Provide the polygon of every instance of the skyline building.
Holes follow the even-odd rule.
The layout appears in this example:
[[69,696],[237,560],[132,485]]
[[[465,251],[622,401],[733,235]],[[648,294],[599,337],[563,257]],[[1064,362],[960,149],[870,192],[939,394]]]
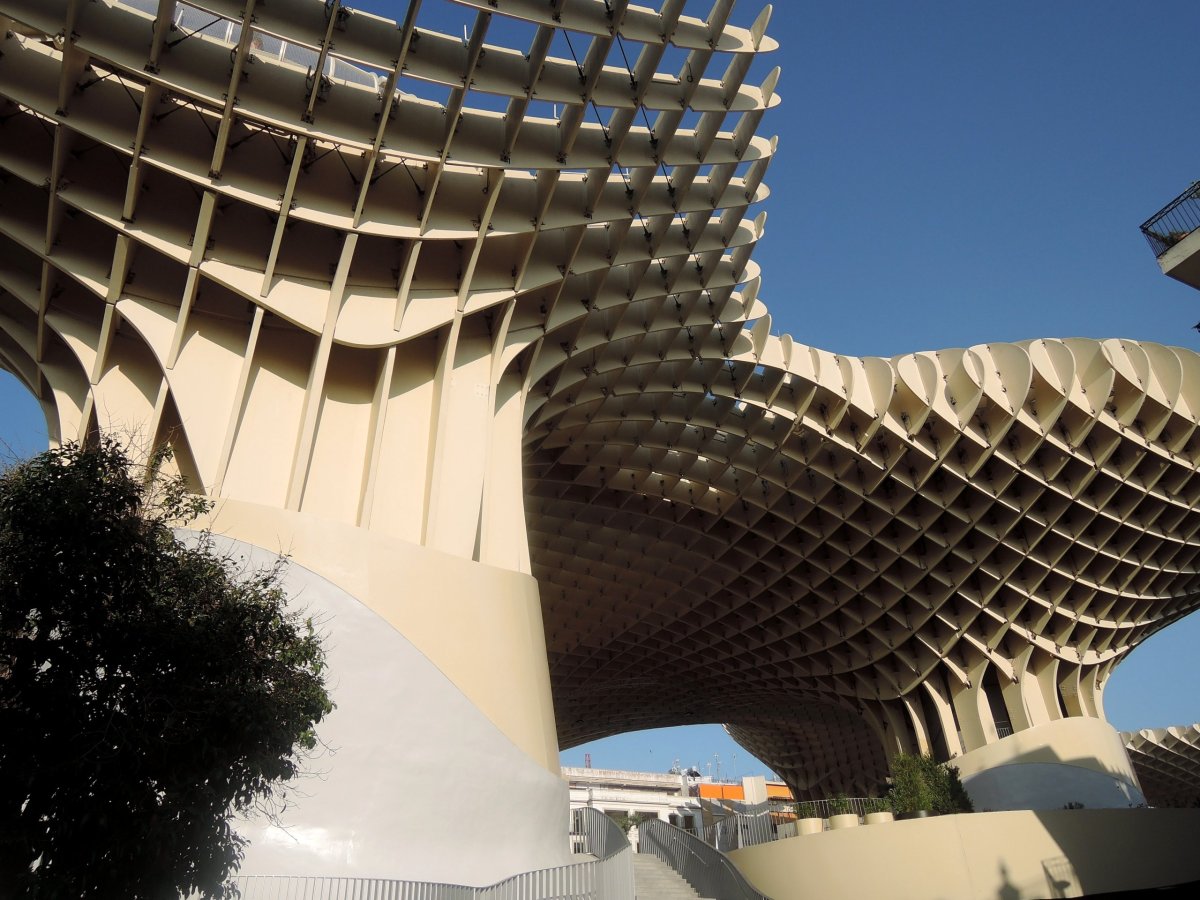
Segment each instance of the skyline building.
[[[693,17],[675,0],[655,11],[616,0],[458,2],[476,15],[461,37],[425,26],[427,3],[409,2],[399,23],[317,0],[0,0],[0,360],[41,402],[54,443],[114,430],[173,447],[177,469],[217,504],[210,524],[231,549],[257,560],[290,554],[289,589],[327,625],[337,707],[322,735],[331,752],[280,826],[250,822],[246,873],[485,883],[565,862],[566,786],[558,776],[557,749],[621,731],[716,720],[786,779],[798,798],[875,793],[895,752],[955,757],[978,806],[1000,811],[1144,803],[1122,740],[1104,719],[1103,688],[1113,669],[1138,642],[1200,606],[1200,356],[1137,340],[1032,340],[881,358],[840,356],[775,333],[750,253],[766,226],[764,177],[777,143],[756,133],[777,98],[778,70],[747,84],[753,58],[774,49],[767,7],[748,29],[729,25],[730,0]],[[433,810],[471,807],[469,827]]]

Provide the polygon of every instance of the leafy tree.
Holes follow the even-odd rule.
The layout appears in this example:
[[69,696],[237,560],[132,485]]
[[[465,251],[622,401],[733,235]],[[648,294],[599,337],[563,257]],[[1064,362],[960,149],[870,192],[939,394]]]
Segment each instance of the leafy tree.
[[324,655],[312,623],[286,611],[279,567],[246,573],[215,553],[207,536],[191,547],[177,541],[171,529],[206,509],[206,502],[187,493],[182,480],[153,476],[163,454],[142,471],[112,439],[89,446],[65,446],[13,467],[0,477],[0,897],[88,897],[159,898],[194,892],[221,898],[233,893],[225,880],[242,857],[244,842],[231,827],[234,811],[275,807],[285,799],[282,783],[300,774],[304,760],[316,746],[314,727],[332,708],[323,679]]

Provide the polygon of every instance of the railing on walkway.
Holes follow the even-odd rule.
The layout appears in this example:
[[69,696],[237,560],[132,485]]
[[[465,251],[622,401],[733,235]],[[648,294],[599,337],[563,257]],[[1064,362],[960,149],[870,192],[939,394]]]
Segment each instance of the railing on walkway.
[[708,826],[705,835],[706,842],[719,851],[724,852],[771,841],[776,839],[774,824],[771,811],[767,803],[755,805],[738,805],[742,808],[718,819]]
[[878,812],[889,812],[892,808],[889,801],[883,798],[853,798],[837,797],[817,800],[772,804],[772,811],[778,814],[785,814],[789,812],[799,818],[821,818],[826,819],[833,815],[852,813],[862,817],[868,814]]
[[887,799],[875,798],[838,798],[796,802],[770,801],[758,804],[729,803],[725,813],[707,827],[704,834],[704,841],[719,851],[724,852],[777,840],[780,836],[780,826],[804,818],[826,819],[838,814],[853,814],[861,818],[871,813],[892,811]]
[[[623,832],[611,819],[595,809],[578,809],[571,812],[571,846],[574,853],[589,854],[595,858],[571,864],[519,874],[492,885],[483,887],[369,878],[266,876],[237,876],[234,880],[243,900],[553,900],[634,900],[635,894],[631,848]],[[470,853],[469,847],[462,847],[461,852]]]
[[653,855],[667,864],[685,879],[701,897],[712,897],[724,900],[769,900],[762,893],[757,891],[722,853],[688,832],[657,819],[650,819],[639,824],[639,852]]
[[1140,226],[1141,231],[1149,243],[1156,257],[1160,257],[1176,244],[1200,227],[1200,181],[1194,183],[1182,193]]
[[[195,34],[230,46],[236,45],[240,39],[242,30],[241,23],[179,0],[176,4],[172,22],[176,30],[170,40],[179,41]],[[276,58],[311,70],[320,63],[320,55],[312,48],[282,40],[269,34],[256,35],[253,50],[256,56]],[[378,75],[328,54],[322,69],[324,75],[378,89],[383,81]],[[122,4],[152,15],[157,14],[158,0],[119,0]]]

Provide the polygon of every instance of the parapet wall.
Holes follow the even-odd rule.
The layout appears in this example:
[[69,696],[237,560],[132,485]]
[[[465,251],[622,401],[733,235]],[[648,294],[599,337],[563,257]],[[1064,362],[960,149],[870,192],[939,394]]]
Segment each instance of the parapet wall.
[[895,822],[795,837],[734,851],[729,856],[756,888],[776,900],[796,900],[818,896],[828,900],[858,900],[865,897],[920,900],[936,897],[976,900],[1071,897],[1200,881],[1200,857],[1194,852],[1200,832],[1200,810],[1158,809],[1096,810],[1092,809],[979,813]]

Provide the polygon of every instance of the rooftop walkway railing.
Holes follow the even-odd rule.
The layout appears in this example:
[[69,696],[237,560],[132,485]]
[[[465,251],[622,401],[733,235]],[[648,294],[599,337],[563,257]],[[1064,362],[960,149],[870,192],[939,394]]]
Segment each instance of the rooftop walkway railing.
[[[177,33],[171,41],[180,41],[196,35],[231,46],[236,45],[241,38],[242,24],[229,18],[208,11],[178,0],[172,21]],[[267,33],[256,35],[253,49],[255,54],[264,58],[274,58],[311,71],[322,62],[320,54],[312,48],[286,41]],[[376,74],[332,56],[325,56],[322,72],[326,76],[376,89],[382,84],[383,79]],[[121,4],[151,15],[157,14],[158,0],[117,0]]]
[[892,808],[888,800],[881,798],[852,798],[839,797],[823,799],[782,803],[772,803],[770,811],[777,816],[790,815],[799,818],[820,818],[827,819],[833,815],[852,813],[862,817],[874,812],[890,812]]
[[[243,900],[634,900],[635,894],[631,847],[624,833],[614,821],[596,809],[571,810],[571,848],[575,854],[589,854],[595,858],[576,863],[519,874],[492,885],[481,887],[372,878],[237,875],[234,880]],[[470,847],[462,847],[460,852],[469,853]]]
[[1140,226],[1141,231],[1149,243],[1156,257],[1160,257],[1194,231],[1200,228],[1200,181],[1197,181]]
[[846,814],[856,815],[861,819],[871,813],[892,811],[889,801],[879,798],[837,798],[793,802],[769,801],[758,804],[729,803],[728,813],[708,826],[704,835],[705,842],[722,852],[774,841],[791,832],[780,833],[779,825],[806,818],[828,819],[832,816]]
[[702,840],[679,828],[657,819],[650,819],[639,824],[639,852],[656,856],[683,877],[701,897],[721,898],[721,900],[770,900],[765,895],[755,889],[722,853]]

